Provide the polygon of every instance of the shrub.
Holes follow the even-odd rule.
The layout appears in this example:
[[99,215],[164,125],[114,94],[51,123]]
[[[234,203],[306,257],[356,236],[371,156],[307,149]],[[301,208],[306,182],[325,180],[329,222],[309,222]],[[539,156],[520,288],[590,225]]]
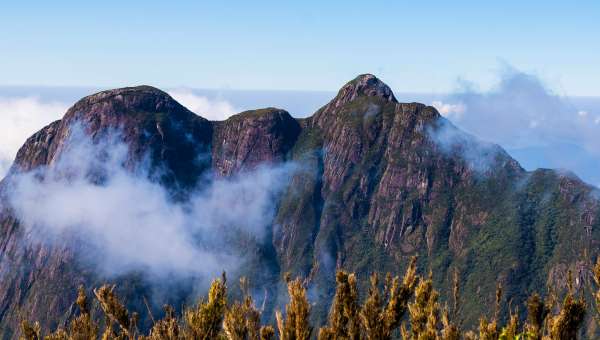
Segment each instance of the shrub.
[[[501,324],[499,315],[503,302],[501,285],[497,289],[495,307],[491,316],[481,316],[478,331],[470,330],[462,332],[459,320],[460,300],[460,288],[459,275],[455,271],[451,297],[452,307],[441,306],[438,292],[434,286],[431,272],[426,278],[417,275],[416,261],[413,257],[402,279],[388,274],[382,284],[377,274],[372,274],[367,295],[362,302],[359,295],[357,277],[352,273],[340,271],[336,274],[336,291],[332,302],[327,325],[323,326],[318,333],[319,340],[338,339],[348,340],[371,339],[383,340],[401,337],[407,340],[455,340],[462,339],[497,340],[514,339],[549,340],[577,339],[585,317],[587,305],[583,298],[576,295],[569,272],[566,292],[560,304],[554,292],[546,301],[535,293],[527,300],[527,320],[521,327],[517,312],[510,309],[506,324]],[[200,300],[196,306],[185,309],[177,316],[173,307],[165,305],[163,318],[154,322],[147,334],[141,334],[137,326],[138,314],[129,312],[115,293],[115,286],[105,285],[92,291],[104,315],[104,321],[101,333],[98,321],[91,318],[90,303],[83,287],[79,288],[76,303],[80,313],[64,328],[58,328],[44,337],[39,323],[21,322],[21,339],[26,340],[119,340],[123,339],[158,340],[224,339],[233,340],[269,340],[275,338],[276,330],[272,325],[261,325],[261,312],[256,308],[249,292],[247,280],[241,279],[242,300],[231,303],[227,302],[227,282],[224,273],[223,277],[212,282],[206,300]],[[313,326],[309,323],[311,308],[307,298],[305,282],[297,278],[287,281],[289,300],[284,312],[276,311],[277,335],[280,340],[309,340],[313,334]],[[594,294],[596,301],[596,317],[600,312],[600,259],[593,270],[597,284]]]

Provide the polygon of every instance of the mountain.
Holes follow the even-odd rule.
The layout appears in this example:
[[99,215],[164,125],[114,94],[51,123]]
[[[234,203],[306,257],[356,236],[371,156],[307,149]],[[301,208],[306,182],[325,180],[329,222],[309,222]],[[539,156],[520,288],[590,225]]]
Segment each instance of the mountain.
[[[417,103],[398,103],[390,88],[373,75],[361,75],[344,85],[333,99],[308,119],[295,119],[286,111],[274,108],[246,111],[220,122],[209,121],[194,114],[160,90],[146,86],[109,90],[84,98],[69,109],[62,120],[50,124],[28,139],[19,151],[12,169],[0,185],[0,335],[11,339],[21,317],[37,320],[45,327],[54,326],[70,317],[77,286],[93,287],[106,280],[79,260],[81,249],[74,249],[67,240],[50,245],[26,242],[30,235],[25,232],[9,203],[12,178],[40,167],[53,167],[67,148],[70,127],[79,123],[93,140],[102,140],[110,130],[118,129],[129,148],[126,165],[132,171],[139,163],[149,164],[148,177],[168,189],[174,200],[185,201],[189,192],[217,178],[238,176],[263,165],[294,163],[302,170],[294,172],[281,192],[273,198],[276,207],[264,238],[231,237],[233,247],[237,247],[248,260],[243,272],[256,287],[266,287],[267,316],[285,295],[279,281],[287,273],[306,277],[313,299],[333,295],[335,269],[347,269],[363,277],[374,271],[402,272],[411,256],[418,255],[419,267],[432,272],[445,299],[455,270],[460,274],[464,292],[463,317],[466,324],[473,326],[494,301],[497,282],[501,282],[513,306],[522,305],[527,295],[535,290],[544,293],[549,282],[564,288],[568,269],[574,273],[576,285],[583,288],[590,280],[590,262],[598,255],[599,226],[599,197],[594,188],[563,172],[544,169],[528,172],[499,147],[482,142],[454,128],[432,107]],[[153,291],[140,273],[128,273],[115,279],[129,304],[143,306],[139,296]],[[193,292],[192,283],[182,283],[168,299],[184,302]],[[328,306],[315,305],[315,319],[323,318]]]

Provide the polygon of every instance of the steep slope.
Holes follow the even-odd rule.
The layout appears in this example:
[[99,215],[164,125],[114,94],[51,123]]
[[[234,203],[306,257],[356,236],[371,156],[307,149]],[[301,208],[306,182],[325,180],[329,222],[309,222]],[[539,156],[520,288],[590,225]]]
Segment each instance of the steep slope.
[[[434,108],[416,103],[398,103],[389,87],[372,75],[362,75],[346,84],[334,99],[309,118],[295,121],[287,112],[274,108],[243,112],[222,122],[209,122],[185,109],[163,92],[149,87],[117,89],[86,97],[72,107],[61,121],[54,122],[30,138],[19,152],[15,164],[0,190],[6,196],[12,175],[54,163],[64,149],[70,125],[77,121],[94,139],[102,139],[110,129],[119,129],[130,148],[129,165],[132,169],[149,156],[151,176],[170,189],[176,199],[185,199],[186,192],[215,176],[230,177],[266,163],[292,162],[298,166],[282,196],[275,198],[276,214],[265,239],[234,241],[251,258],[245,272],[257,286],[266,285],[270,296],[283,296],[275,284],[284,272],[306,276],[315,297],[332,295],[335,269],[345,268],[365,276],[374,270],[396,272],[403,270],[409,257],[418,254],[421,268],[433,271],[443,293],[448,290],[453,270],[458,270],[463,281],[465,294],[464,319],[471,325],[493,300],[496,281],[502,282],[514,306],[533,290],[544,292],[547,282],[564,284],[567,269],[574,270],[579,287],[589,282],[589,260],[596,257],[598,246],[598,197],[593,188],[568,175],[549,170],[526,172],[498,146],[484,144],[452,127]],[[77,284],[95,285],[103,279],[78,263],[74,250],[66,246],[30,246],[10,208],[4,203],[0,219],[0,334],[8,338],[23,315],[40,320],[44,326],[52,326],[67,317]],[[146,287],[137,277],[123,277],[124,294],[132,296]],[[314,318],[323,318],[328,306],[319,305]],[[266,303],[270,309],[278,303],[274,297]],[[178,298],[183,299],[190,291],[184,289]]]
[[[199,153],[207,153],[213,128],[209,122],[195,115],[173,100],[164,92],[148,87],[136,87],[103,92],[84,98],[69,109],[62,120],[53,123],[31,137],[19,151],[11,171],[0,187],[4,197],[9,190],[11,177],[18,173],[32,170],[41,166],[51,166],[59,159],[69,139],[70,127],[76,122],[85,128],[86,132],[95,140],[102,139],[109,130],[118,129],[129,146],[128,162],[132,168],[147,154],[151,155],[152,162],[151,171],[159,175],[161,181],[175,190],[195,185],[202,172],[210,163],[203,164],[194,161]],[[3,210],[0,217],[1,247],[0,263],[2,282],[0,286],[0,328],[5,336],[10,335],[21,318],[29,315],[40,319],[43,325],[56,325],[72,304],[63,297],[74,298],[73,290],[79,285],[97,281],[96,275],[88,269],[80,267],[76,258],[76,251],[66,243],[53,246],[26,241],[30,236],[23,233],[18,221],[13,217],[7,204],[3,204]]]
[[223,122],[214,122],[215,132],[213,140],[213,167],[219,175],[227,176],[245,169],[254,167],[262,163],[273,163],[284,161],[288,152],[294,144],[300,131],[300,125],[286,111],[273,108],[263,109],[243,112],[233,116]]
[[[216,174],[229,175],[232,171],[251,168],[263,162],[282,160],[286,149],[294,142],[294,132],[299,130],[298,124],[287,112],[276,109],[242,113],[224,122],[212,123],[192,113],[162,91],[146,86],[106,91],[84,98],[69,109],[62,120],[53,123],[31,137],[19,151],[12,169],[0,186],[3,199],[0,217],[0,329],[0,335],[10,338],[23,316],[39,320],[44,327],[55,327],[71,314],[75,290],[81,283],[88,287],[97,286],[105,280],[78,259],[86,249],[74,249],[72,240],[51,244],[39,244],[23,231],[7,203],[11,187],[11,179],[19,174],[57,163],[69,145],[74,126],[79,126],[97,143],[115,132],[129,147],[125,166],[133,172],[139,166],[147,167],[149,178],[162,184],[171,192],[175,200],[184,199],[187,192],[204,183],[214,164]],[[236,240],[245,244],[249,264],[260,261],[252,258],[269,257],[263,262],[270,267],[254,276],[252,272],[244,273],[259,282],[268,279],[270,268],[276,268],[270,247],[251,240]],[[123,293],[133,296],[142,293],[150,299],[153,288],[141,282],[139,275],[135,274],[114,278],[123,288]],[[174,305],[181,305],[181,300],[192,293],[194,288],[184,281],[181,287],[171,287],[182,291],[172,297]],[[146,304],[140,299],[128,299],[130,305],[139,309]],[[216,142],[229,134],[232,143],[224,145]],[[223,171],[221,164],[234,164],[236,168]],[[240,146],[233,145],[236,140],[240,142]],[[246,135],[247,139],[236,139]],[[142,323],[149,320],[142,317]]]
[[474,325],[493,300],[496,283],[501,281],[514,305],[522,303],[527,294],[537,291],[546,292],[545,285],[551,282],[564,286],[567,268],[573,270],[580,285],[589,282],[589,256],[596,256],[598,242],[598,201],[593,189],[573,177],[548,170],[527,173],[499,147],[480,142],[454,128],[431,107],[416,103],[406,104],[397,103],[388,88],[372,75],[359,77],[342,88],[336,98],[304,122],[306,126],[293,150],[294,160],[305,162],[309,168],[294,179],[289,193],[283,199],[276,223],[282,226],[275,239],[283,271],[291,270],[310,277],[324,297],[332,294],[334,268],[344,268],[366,276],[374,270],[398,272],[412,255],[418,255],[421,268],[433,271],[442,291],[449,292],[452,273],[457,269],[464,284],[465,299],[464,314],[466,324]]

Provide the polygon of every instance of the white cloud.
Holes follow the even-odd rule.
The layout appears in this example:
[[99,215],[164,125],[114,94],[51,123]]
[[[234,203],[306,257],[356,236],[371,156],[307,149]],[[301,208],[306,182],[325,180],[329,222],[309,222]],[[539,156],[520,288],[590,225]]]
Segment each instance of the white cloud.
[[[587,149],[600,152],[600,140],[596,137],[598,132],[596,127],[588,121],[592,113],[587,110],[577,110],[566,97],[553,93],[538,77],[512,69],[507,69],[501,74],[499,83],[489,91],[482,92],[474,91],[475,86],[467,86],[456,93],[446,98],[446,102],[461,103],[462,112],[459,118],[449,113],[448,118],[454,122],[460,127],[482,138],[502,145],[509,148],[516,148],[534,145],[547,145],[559,141],[567,141],[581,145],[585,145]],[[441,103],[443,108],[453,113],[452,105]]]
[[264,167],[226,179],[215,179],[206,186],[192,193],[186,202],[173,202],[166,188],[148,179],[148,169],[126,170],[123,165],[127,160],[128,148],[117,135],[95,143],[78,128],[72,128],[68,145],[56,163],[29,173],[14,175],[9,197],[10,203],[32,242],[53,242],[58,239],[61,245],[72,238],[79,249],[85,250],[86,258],[105,275],[121,274],[131,270],[141,270],[157,276],[173,275],[209,278],[219,274],[223,269],[233,273],[244,262],[244,257],[234,252],[228,244],[227,237],[233,233],[262,240],[275,211],[273,196],[282,190],[293,167],[289,165]]
[[451,103],[447,103],[440,101],[433,101],[431,105],[438,110],[440,114],[447,118],[457,120],[461,119],[466,110],[466,106],[464,104],[460,103],[455,104]]
[[54,101],[43,101],[36,97],[29,96],[25,97],[14,97],[4,98],[0,97],[0,135],[2,140],[0,144],[0,177],[4,176],[12,162],[18,150],[24,143],[27,138],[51,122],[61,117],[68,107],[65,103]]
[[225,120],[239,111],[234,108],[234,106],[227,101],[220,99],[213,99],[203,96],[198,95],[187,89],[177,89],[168,92],[173,98],[193,112],[209,120]]
[[499,164],[498,161],[502,161],[504,157],[497,157],[505,155],[498,146],[482,140],[457,128],[457,127],[447,120],[442,120],[435,125],[431,126],[428,132],[433,141],[439,146],[442,151],[450,155],[460,155],[466,163],[469,168],[481,174],[485,174]]
[[[578,175],[585,174],[584,179],[594,183],[600,180],[600,175],[590,176],[599,167],[592,164],[600,164],[600,117],[595,107],[577,108],[573,100],[555,93],[538,77],[508,67],[499,76],[499,84],[487,91],[477,91],[475,85],[466,83],[454,94],[433,103],[441,113],[460,128],[480,138],[500,145],[508,149],[518,150],[536,148],[536,154],[531,156],[531,160],[542,159],[552,159],[552,163],[538,165],[546,167],[561,167],[575,171]],[[570,153],[557,153],[558,146],[576,146],[586,153],[585,162],[575,161]],[[526,162],[530,159],[519,159]]]

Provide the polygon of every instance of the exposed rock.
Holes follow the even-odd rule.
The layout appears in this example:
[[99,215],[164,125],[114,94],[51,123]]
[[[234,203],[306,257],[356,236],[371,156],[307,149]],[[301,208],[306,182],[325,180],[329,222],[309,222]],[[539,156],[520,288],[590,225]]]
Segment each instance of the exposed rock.
[[263,163],[269,163],[280,162],[284,160],[288,152],[294,144],[301,128],[298,122],[286,111],[272,108],[258,110],[246,111],[233,116],[225,121],[215,123],[215,132],[213,140],[213,168],[221,175],[226,176],[244,169],[249,169]]
[[[118,129],[130,147],[131,168],[146,155],[150,156],[153,168],[160,169],[161,182],[175,192],[194,188],[207,171],[223,176],[230,176],[264,163],[291,161],[301,164],[301,170],[292,177],[288,188],[276,203],[277,209],[270,240],[264,245],[252,247],[261,271],[267,271],[276,277],[286,272],[306,276],[319,295],[329,296],[333,293],[335,268],[345,268],[365,277],[374,270],[401,272],[411,255],[419,255],[419,267],[433,272],[442,293],[450,291],[451,273],[459,269],[467,297],[463,309],[466,323],[471,325],[493,300],[496,281],[502,280],[513,306],[525,301],[522,292],[543,291],[548,279],[562,280],[564,268],[576,268],[579,279],[585,279],[586,265],[582,260],[597,256],[600,234],[599,204],[593,188],[575,178],[549,170],[526,172],[498,146],[486,147],[487,170],[481,172],[462,156],[461,146],[448,150],[432,138],[446,122],[434,108],[419,103],[398,103],[389,87],[372,75],[361,75],[344,86],[333,100],[307,119],[297,121],[285,111],[273,108],[243,112],[223,122],[210,122],[190,112],[162,91],[145,86],[107,91],[84,98],[73,106],[61,121],[54,122],[30,138],[21,149],[9,175],[51,164],[59,157],[73,122],[80,122],[97,141],[111,130]],[[46,328],[67,315],[78,284],[94,285],[99,279],[78,265],[72,249],[64,247],[23,247],[23,233],[9,209],[5,208],[0,217],[0,335],[11,338],[21,315],[40,320]],[[271,297],[279,294],[273,282],[268,282]],[[326,313],[327,306],[314,311],[318,319]]]

